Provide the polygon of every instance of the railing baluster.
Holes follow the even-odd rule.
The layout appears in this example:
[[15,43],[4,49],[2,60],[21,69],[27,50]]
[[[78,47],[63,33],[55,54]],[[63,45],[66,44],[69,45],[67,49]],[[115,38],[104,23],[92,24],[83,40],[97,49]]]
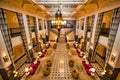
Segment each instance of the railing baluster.
[[11,37],[21,36],[19,35],[21,35],[21,31],[20,28],[9,28],[10,33]]

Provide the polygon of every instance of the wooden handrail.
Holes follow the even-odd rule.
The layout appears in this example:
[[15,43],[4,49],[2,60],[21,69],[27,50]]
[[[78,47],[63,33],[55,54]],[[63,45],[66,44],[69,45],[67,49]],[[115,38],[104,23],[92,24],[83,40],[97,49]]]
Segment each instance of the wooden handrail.
[[9,28],[8,30],[10,31],[10,35],[13,37],[16,36],[21,35],[21,29],[19,28]]

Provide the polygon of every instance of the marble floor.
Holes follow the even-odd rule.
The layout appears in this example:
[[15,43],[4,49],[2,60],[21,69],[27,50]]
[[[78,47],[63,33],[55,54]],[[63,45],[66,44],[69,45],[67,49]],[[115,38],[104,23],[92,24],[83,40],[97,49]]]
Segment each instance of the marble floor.
[[72,78],[70,69],[68,63],[68,56],[66,46],[64,43],[58,43],[58,46],[56,50],[56,55],[55,53],[53,64],[49,78],[49,80],[74,80]]
[[[100,80],[96,78],[98,77],[93,77],[87,74],[83,66],[82,65],[82,58],[78,57],[74,49],[70,49],[72,50],[72,53],[66,48],[66,46],[64,35],[61,35],[59,39],[59,42],[57,44],[57,49],[53,51],[52,51],[54,55],[47,55],[44,57],[40,59],[41,63],[39,67],[34,75],[30,75],[25,79],[20,79],[23,80],[74,80],[76,79],[73,79],[71,73],[73,70],[77,70],[79,73],[79,78],[77,80]],[[52,59],[52,66],[50,70],[52,71],[50,72],[49,76],[45,76],[43,75],[43,71],[46,65],[46,61],[50,59],[51,61]],[[75,66],[72,68],[69,67],[68,63],[71,58],[75,63]],[[68,53],[70,52],[70,54]]]

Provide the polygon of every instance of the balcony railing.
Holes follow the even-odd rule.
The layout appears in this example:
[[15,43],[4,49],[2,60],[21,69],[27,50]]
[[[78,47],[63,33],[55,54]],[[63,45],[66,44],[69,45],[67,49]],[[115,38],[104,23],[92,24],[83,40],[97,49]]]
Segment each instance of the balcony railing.
[[108,37],[109,35],[110,28],[101,28],[101,30],[100,35],[103,36]]
[[21,34],[21,29],[19,28],[11,28],[9,29],[11,37],[14,37],[22,35]]
[[42,30],[42,26],[39,26],[39,30]]
[[35,26],[31,26],[30,28],[31,32],[35,32]]

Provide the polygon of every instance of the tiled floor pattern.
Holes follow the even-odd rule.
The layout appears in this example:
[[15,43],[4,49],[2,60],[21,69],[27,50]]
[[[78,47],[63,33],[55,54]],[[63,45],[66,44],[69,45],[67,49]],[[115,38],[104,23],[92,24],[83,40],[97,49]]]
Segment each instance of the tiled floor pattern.
[[[81,66],[80,67],[83,69],[79,70],[78,68],[79,74],[79,79],[76,80],[99,80],[100,80],[100,79],[96,77],[97,75],[95,76],[96,78],[93,77],[88,75],[87,74],[83,67],[82,68],[82,64],[81,61],[83,60],[76,55],[74,55],[70,58],[72,59],[74,60],[76,65],[73,69],[69,68],[68,61],[69,61],[70,57],[69,55],[68,57],[66,46],[64,39],[64,38],[63,34],[62,36],[60,36],[59,42],[57,48],[54,53],[55,55],[51,57],[53,60],[53,64],[51,68],[51,74],[50,72],[49,76],[46,77],[44,76],[43,75],[42,69],[44,68],[44,64],[42,63],[45,63],[47,57],[43,58],[40,59],[42,65],[41,66],[40,72],[38,69],[38,73],[31,76],[28,76],[27,79],[23,79],[26,80],[75,80],[75,79],[72,78],[71,71],[76,68],[77,70],[77,64]],[[94,65],[93,63],[93,66],[96,66],[96,64]],[[37,54],[36,55],[37,57]]]
[[20,77],[23,76],[24,72],[25,74],[24,69],[29,66],[30,66],[30,63],[24,63],[18,71]]
[[102,76],[101,73],[103,70],[103,68],[97,63],[91,63],[92,65],[96,70],[96,72],[98,76]]
[[49,80],[73,80],[71,74],[71,72],[69,68],[68,61],[68,56],[66,46],[63,42],[62,44],[63,40],[63,36],[60,40],[59,38],[58,48],[57,46],[56,52],[53,63],[51,70],[50,77],[49,75]]

